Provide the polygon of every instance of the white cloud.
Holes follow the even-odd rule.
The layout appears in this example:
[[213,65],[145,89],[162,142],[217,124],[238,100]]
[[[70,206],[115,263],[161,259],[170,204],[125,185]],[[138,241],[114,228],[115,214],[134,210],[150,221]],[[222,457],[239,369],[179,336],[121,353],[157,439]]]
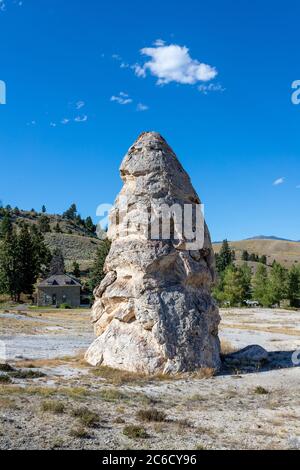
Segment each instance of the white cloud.
[[154,41],[153,45],[157,47],[160,47],[165,45],[165,41],[161,39],[156,39],[158,40]]
[[210,92],[221,92],[221,93],[225,91],[225,87],[224,89],[221,84],[210,83],[209,85],[203,84],[199,85],[198,89],[201,93],[206,95]]
[[57,127],[57,124],[54,122],[50,122],[50,127]]
[[276,186],[283,184],[285,181],[285,177],[281,177],[277,179],[273,182],[273,185]]
[[136,110],[142,112],[142,111],[146,111],[150,108],[148,106],[141,103],[138,103],[137,106]]
[[77,116],[74,120],[74,121],[79,123],[86,122],[88,120],[88,116],[86,115],[82,116]]
[[188,47],[180,46],[176,44],[166,45],[160,40],[156,42],[156,47],[151,47],[143,48],[140,53],[151,58],[143,66],[136,64],[132,67],[138,77],[145,77],[148,70],[154,76],[158,78],[157,83],[159,85],[167,84],[173,82],[192,85],[198,82],[202,81],[206,82],[215,78],[218,72],[217,72],[216,68],[191,58]]
[[129,96],[127,93],[121,92],[120,92],[118,96],[113,95],[110,99],[110,101],[115,102],[116,102],[121,105],[127,105],[133,102],[133,101]]
[[66,118],[64,118],[61,122],[61,124],[65,125],[69,123],[70,121],[70,119]]
[[85,106],[85,102],[81,100],[77,102],[76,105],[76,109],[78,110]]
[[11,1],[12,0],[0,0],[0,13],[1,11],[3,12],[7,10],[7,6],[10,4],[8,3],[15,4],[20,7],[23,5],[23,1],[19,1],[15,0]]
[[146,73],[145,66],[143,68],[142,66],[138,64],[135,64],[130,67],[135,71],[136,76],[144,78],[146,77]]

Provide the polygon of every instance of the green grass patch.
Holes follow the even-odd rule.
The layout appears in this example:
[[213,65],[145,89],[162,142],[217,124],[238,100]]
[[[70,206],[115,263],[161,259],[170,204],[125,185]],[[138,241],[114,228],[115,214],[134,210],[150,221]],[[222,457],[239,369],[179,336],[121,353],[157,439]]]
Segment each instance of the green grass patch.
[[149,437],[147,431],[142,427],[134,425],[127,425],[129,426],[125,426],[123,430],[123,434],[127,437],[131,438],[132,439],[144,439],[148,437]]

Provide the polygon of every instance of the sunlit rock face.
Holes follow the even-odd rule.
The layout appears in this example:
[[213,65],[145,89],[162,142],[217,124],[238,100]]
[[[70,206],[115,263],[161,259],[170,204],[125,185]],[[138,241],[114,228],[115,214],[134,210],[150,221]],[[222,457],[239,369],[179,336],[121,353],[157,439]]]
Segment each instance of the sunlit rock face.
[[[158,133],[148,132],[142,134],[129,150],[122,163],[120,171],[124,185],[116,201],[110,216],[111,222],[108,235],[112,242],[111,249],[105,264],[106,277],[95,291],[95,301],[92,312],[92,319],[97,337],[86,353],[86,360],[93,365],[103,365],[118,369],[149,374],[161,373],[172,374],[206,367],[218,369],[220,365],[220,348],[218,336],[219,313],[211,294],[211,288],[215,278],[214,256],[208,229],[203,219],[197,242],[193,242],[189,230],[196,234],[199,219],[197,217],[200,201],[187,174],[182,167],[173,151]],[[190,223],[183,230],[186,214],[192,214]],[[161,222],[168,218],[167,229]],[[166,207],[171,208],[166,218]],[[183,212],[190,207],[192,212]]]

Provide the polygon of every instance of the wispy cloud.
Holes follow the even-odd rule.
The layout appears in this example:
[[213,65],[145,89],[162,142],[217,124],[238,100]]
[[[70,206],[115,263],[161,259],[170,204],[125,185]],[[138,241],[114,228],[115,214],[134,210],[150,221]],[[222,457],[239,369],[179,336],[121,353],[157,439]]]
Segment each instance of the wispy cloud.
[[300,184],[296,186],[296,189],[300,189]]
[[79,110],[85,106],[85,102],[81,100],[79,101],[77,101],[75,107],[76,105],[76,109]]
[[218,72],[215,67],[209,65],[192,58],[187,47],[176,44],[167,45],[161,40],[157,40],[154,47],[147,47],[140,50],[141,54],[151,58],[142,65],[136,63],[133,67],[135,72],[138,77],[145,77],[148,71],[157,78],[157,85],[164,85],[173,82],[184,84],[192,85],[198,82],[206,82],[215,78]]
[[117,96],[113,95],[110,99],[110,101],[115,102],[121,105],[127,105],[132,103],[133,101],[129,96],[127,93],[121,92]]
[[226,90],[221,84],[217,83],[211,83],[207,85],[205,84],[203,84],[199,85],[198,89],[202,94],[206,95],[210,93],[211,92],[219,92],[223,93]]
[[80,123],[86,122],[88,120],[88,116],[86,115],[82,116],[77,116],[74,120],[75,122]]
[[23,6],[23,1],[21,0],[0,0],[0,12],[2,12],[6,11],[9,4],[14,4],[20,7]]
[[153,44],[153,45],[157,47],[161,47],[165,45],[166,42],[165,41],[161,39],[158,39],[154,41]]
[[273,182],[274,187],[275,186],[276,186],[280,185],[284,183],[286,179],[285,177],[281,177],[277,179]]
[[66,125],[70,122],[70,119],[66,118],[65,118],[61,120],[61,124]]
[[140,112],[147,111],[149,108],[150,107],[142,103],[138,103],[136,109],[136,110]]

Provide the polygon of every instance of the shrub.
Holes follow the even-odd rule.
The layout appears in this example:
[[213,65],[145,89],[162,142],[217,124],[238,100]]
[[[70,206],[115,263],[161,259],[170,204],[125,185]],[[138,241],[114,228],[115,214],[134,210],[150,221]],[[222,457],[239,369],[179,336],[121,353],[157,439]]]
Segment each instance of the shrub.
[[65,405],[61,402],[51,400],[53,401],[46,401],[42,403],[41,408],[43,412],[50,412],[56,414],[63,414],[65,410]]
[[137,412],[137,418],[141,420],[141,421],[150,422],[161,422],[166,421],[166,414],[163,412],[153,408],[154,409],[142,409]]
[[8,384],[12,382],[11,378],[7,375],[0,375],[0,383],[3,384]]
[[105,389],[100,392],[100,394],[101,398],[106,401],[114,401],[119,400],[125,398],[125,395],[121,392],[119,390],[113,389]]
[[81,439],[86,439],[90,438],[90,436],[88,432],[84,427],[80,426],[78,427],[72,428],[70,432],[70,436],[73,437]]
[[134,439],[144,439],[148,437],[148,435],[145,429],[141,427],[134,425],[127,425],[123,430],[123,434],[128,437]]
[[59,308],[62,309],[72,309],[72,308],[69,304],[65,303],[61,304],[60,304]]
[[11,377],[18,379],[33,379],[40,378],[45,376],[45,374],[39,371],[31,370],[16,370],[11,373],[10,374]]
[[3,372],[11,372],[15,370],[7,363],[1,363],[0,366],[0,371]]
[[269,391],[263,387],[261,386],[257,386],[254,391],[257,394],[261,395],[265,395],[269,394]]
[[87,426],[88,427],[95,427],[99,422],[99,416],[94,412],[85,407],[83,407],[73,410],[73,416],[79,418],[83,425]]

